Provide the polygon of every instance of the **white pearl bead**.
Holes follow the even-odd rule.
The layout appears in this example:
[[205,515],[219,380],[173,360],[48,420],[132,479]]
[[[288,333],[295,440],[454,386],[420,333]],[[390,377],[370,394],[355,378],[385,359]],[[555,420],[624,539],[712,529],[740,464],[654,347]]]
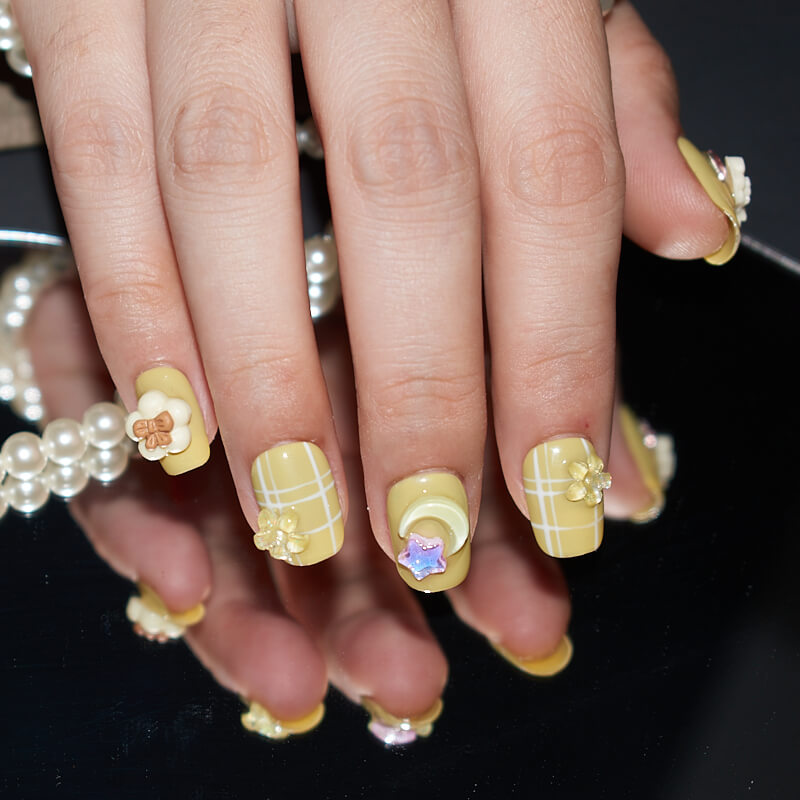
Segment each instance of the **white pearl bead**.
[[27,481],[40,474],[46,465],[47,460],[41,449],[39,437],[32,433],[23,431],[14,434],[7,439],[0,450],[0,459],[9,475],[22,481]]
[[311,315],[313,319],[323,316],[334,308],[340,299],[340,285],[338,279],[321,284],[312,284],[308,286]]
[[315,235],[305,240],[305,250],[307,277],[310,283],[325,283],[338,273],[338,256],[335,242],[331,236]]
[[125,437],[125,418],[124,413],[116,404],[108,402],[101,402],[90,407],[84,415],[82,423],[84,436],[89,445],[102,449],[111,449],[120,443]]
[[113,481],[124,473],[129,461],[129,448],[124,444],[110,449],[101,449],[90,447],[82,460],[81,464],[94,479],[103,482]]
[[32,78],[32,69],[27,57],[24,47],[19,40],[12,48],[7,51],[6,57],[9,67],[23,77]]
[[42,450],[48,459],[58,465],[67,466],[77,463],[85,453],[87,445],[83,437],[81,424],[74,420],[64,418],[51,421],[46,427],[42,435]]
[[90,477],[86,468],[80,464],[74,464],[65,466],[49,463],[42,476],[42,480],[53,494],[66,499],[72,498],[81,492],[87,485]]
[[36,512],[46,504],[49,497],[49,491],[41,479],[25,480],[19,480],[9,475],[3,484],[3,494],[6,502],[13,508],[21,513],[30,514]]

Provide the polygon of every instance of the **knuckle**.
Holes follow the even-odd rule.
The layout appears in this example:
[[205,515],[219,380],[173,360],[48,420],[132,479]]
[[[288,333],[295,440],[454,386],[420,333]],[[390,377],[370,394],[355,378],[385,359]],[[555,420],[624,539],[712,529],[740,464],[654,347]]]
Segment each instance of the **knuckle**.
[[[81,280],[87,305],[95,325],[112,328],[118,326],[121,319],[132,321],[140,326],[142,334],[157,327],[159,322],[168,320],[175,315],[175,296],[165,289],[165,280],[162,271],[155,265],[131,258],[118,262],[113,270],[94,273],[81,272]],[[130,309],[137,309],[133,314]]]
[[[529,398],[531,386],[546,386],[549,398],[571,398],[573,403],[584,402],[586,387],[596,386],[603,381],[612,380],[614,369],[613,330],[606,338],[600,333],[606,329],[600,325],[574,324],[535,330],[519,337],[527,346],[521,345],[519,352],[512,355],[516,373],[525,377],[518,387],[523,402]],[[532,342],[536,343],[534,347],[529,347]]]
[[279,153],[286,149],[279,141],[281,137],[280,127],[264,103],[249,91],[228,87],[219,87],[187,98],[178,107],[168,138],[168,155],[173,178],[177,184],[195,191],[203,189],[217,191],[224,185],[239,187],[261,180]]
[[152,158],[146,134],[140,121],[120,104],[103,101],[94,101],[90,104],[80,104],[70,110],[51,132],[54,171],[70,193],[73,184],[98,188],[112,186],[118,188],[127,188],[149,169]]
[[420,420],[437,420],[439,425],[445,420],[448,427],[474,429],[476,419],[482,412],[484,397],[483,386],[474,373],[456,373],[450,368],[418,368],[411,372],[406,369],[397,369],[388,376],[376,382],[375,389],[371,394],[371,415],[378,425],[414,435],[419,435]]
[[454,115],[443,110],[443,106],[426,99],[405,96],[377,106],[350,129],[347,145],[347,156],[354,181],[360,192],[370,201],[380,205],[424,204],[427,198],[441,197],[443,192],[448,198],[460,196],[469,181],[474,180],[477,163],[471,138],[451,119]]
[[501,175],[505,177],[505,188],[519,204],[526,208],[540,211],[570,209],[586,203],[609,203],[619,200],[624,184],[624,170],[620,150],[613,132],[603,130],[592,113],[585,108],[543,108],[521,120],[511,128],[504,150],[506,156]]
[[309,386],[309,355],[289,346],[284,342],[269,343],[264,341],[265,337],[246,333],[228,335],[225,346],[225,359],[215,365],[214,371],[218,378],[213,388],[216,401],[230,408],[236,408],[246,414],[247,404],[252,402],[253,419],[259,419],[263,414],[264,396],[268,397],[269,408],[275,416],[297,416],[298,410],[303,408],[307,402],[307,390]]

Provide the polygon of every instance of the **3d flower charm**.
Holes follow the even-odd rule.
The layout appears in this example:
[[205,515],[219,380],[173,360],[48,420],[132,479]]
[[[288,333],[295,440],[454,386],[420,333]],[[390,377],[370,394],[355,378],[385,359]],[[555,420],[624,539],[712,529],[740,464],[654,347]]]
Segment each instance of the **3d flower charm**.
[[746,168],[744,158],[737,156],[726,156],[723,161],[714,151],[708,150],[707,156],[716,172],[719,180],[726,184],[734,200],[736,215],[740,224],[747,220],[746,206],[750,203],[752,190],[750,178],[746,176]]
[[254,544],[260,550],[267,550],[273,558],[286,561],[290,561],[293,555],[303,552],[308,544],[308,536],[296,532],[299,520],[297,514],[291,510],[279,516],[270,509],[261,509],[258,519],[259,532],[254,535]]
[[587,506],[593,507],[599,504],[603,498],[603,490],[610,488],[612,480],[611,475],[603,470],[604,466],[602,461],[595,454],[589,454],[586,461],[572,461],[568,466],[569,473],[574,481],[567,487],[566,494],[567,500],[575,502],[584,501]]
[[144,458],[151,461],[161,460],[168,455],[185,451],[191,442],[189,423],[191,419],[191,407],[182,399],[169,397],[159,390],[151,390],[146,392],[139,398],[137,410],[128,415],[126,422],[126,432],[131,439],[137,442],[139,451]]
[[397,560],[400,565],[407,567],[418,581],[430,575],[444,572],[447,566],[447,562],[444,556],[444,541],[439,537],[424,537],[411,533],[408,537],[408,543],[404,550],[398,554]]

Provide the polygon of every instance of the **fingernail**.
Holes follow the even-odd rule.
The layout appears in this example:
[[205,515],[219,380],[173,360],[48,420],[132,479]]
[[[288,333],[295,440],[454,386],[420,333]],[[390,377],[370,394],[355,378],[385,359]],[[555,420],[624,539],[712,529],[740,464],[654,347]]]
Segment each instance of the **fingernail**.
[[628,406],[622,405],[619,410],[619,419],[624,439],[639,472],[645,486],[652,495],[652,503],[630,516],[631,521],[641,523],[653,520],[659,516],[665,505],[665,491],[674,475],[675,463],[674,442],[670,435],[655,433],[645,421],[638,419]]
[[327,458],[319,447],[309,442],[295,442],[278,446],[264,452],[255,459],[251,471],[251,477],[257,503],[261,507],[254,542],[258,549],[268,551],[272,557],[296,566],[305,566],[317,563],[335,555],[343,544],[344,528],[337,491]]
[[176,476],[201,466],[209,459],[210,449],[202,413],[190,384],[184,374],[177,369],[166,367],[156,367],[141,374],[134,383],[139,405],[126,419],[126,431],[129,437],[138,444],[140,454],[146,459],[152,461],[158,460],[167,474]]
[[749,204],[751,197],[751,184],[745,173],[745,161],[740,157],[726,157],[722,159],[711,151],[702,152],[685,137],[679,137],[677,144],[682,155],[704,190],[711,200],[729,220],[729,236],[720,249],[704,259],[711,264],[720,265],[730,260],[738,250],[741,238],[741,225],[747,218],[745,207]]
[[536,539],[542,550],[552,556],[562,558],[579,556],[597,550],[602,540],[604,515],[603,508],[603,490],[611,486],[611,476],[603,470],[603,462],[597,457],[594,447],[586,438],[574,437],[553,440],[539,445],[528,453],[523,463],[523,480],[531,524]]
[[530,659],[518,657],[498,644],[491,643],[496,652],[517,668],[529,674],[539,677],[551,677],[564,670],[571,661],[573,653],[573,646],[570,637],[565,634],[554,652],[548,656],[538,659]]
[[265,707],[254,701],[249,701],[243,698],[243,702],[248,706],[248,710],[241,715],[241,722],[244,728],[267,738],[275,740],[285,739],[292,735],[305,733],[315,728],[321,721],[324,716],[325,709],[322,703],[307,715],[299,719],[290,721],[280,720],[271,714]]
[[157,593],[150,587],[143,583],[138,584],[139,595],[131,596],[126,607],[126,615],[137,634],[149,640],[164,643],[169,640],[181,638],[187,628],[201,621],[205,614],[205,606],[201,603],[184,612],[171,612]]
[[436,592],[452,588],[463,581],[469,569],[470,559],[470,528],[467,498],[463,484],[454,474],[445,472],[421,472],[404,479],[391,486],[387,498],[387,515],[397,568],[404,581],[414,589],[424,592]]
[[387,745],[402,745],[411,743],[419,737],[428,737],[432,732],[434,723],[442,713],[443,703],[441,699],[437,699],[436,703],[427,711],[415,717],[400,718],[391,714],[381,707],[374,699],[367,697],[361,697],[361,704],[370,715],[370,720],[367,727],[374,736]]

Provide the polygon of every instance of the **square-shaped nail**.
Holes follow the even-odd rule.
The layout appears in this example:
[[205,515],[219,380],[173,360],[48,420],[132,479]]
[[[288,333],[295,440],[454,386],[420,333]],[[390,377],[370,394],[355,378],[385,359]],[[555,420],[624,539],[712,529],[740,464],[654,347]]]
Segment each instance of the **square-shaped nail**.
[[523,481],[531,524],[538,544],[549,555],[562,558],[578,556],[595,551],[601,544],[603,532],[603,490],[610,487],[611,480],[590,441],[579,436],[553,440],[539,445],[529,452],[523,461]]
[[168,367],[157,367],[140,374],[135,383],[138,407],[126,417],[126,430],[129,437],[137,443],[142,456],[148,460],[159,460],[167,475],[179,475],[201,466],[209,459],[210,451],[203,415],[189,381],[181,371]]
[[309,442],[295,442],[274,447],[257,456],[252,466],[251,477],[257,503],[261,509],[258,521],[259,530],[253,538],[257,548],[270,552],[270,556],[297,566],[311,565],[331,557],[342,547],[344,535],[344,526],[336,487],[327,458],[318,446]]

